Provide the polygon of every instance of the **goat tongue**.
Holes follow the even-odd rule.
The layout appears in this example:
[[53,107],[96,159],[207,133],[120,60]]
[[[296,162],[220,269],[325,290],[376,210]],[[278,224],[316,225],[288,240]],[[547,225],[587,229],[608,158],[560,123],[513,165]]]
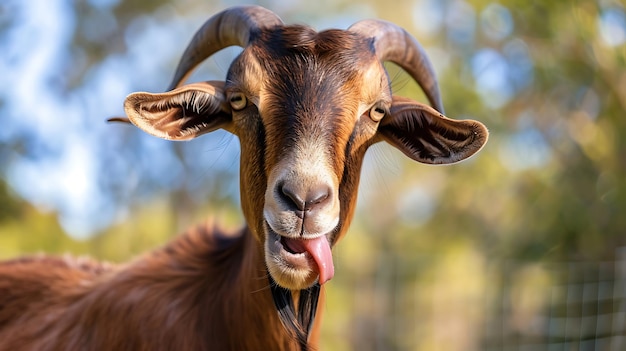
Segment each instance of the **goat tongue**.
[[322,234],[320,237],[313,239],[292,239],[284,238],[285,242],[289,248],[295,252],[302,252],[306,251],[314,260],[318,269],[319,279],[319,283],[323,284],[329,280],[334,276],[334,268],[332,255],[330,245],[326,236]]
[[320,237],[308,240],[303,240],[304,247],[308,253],[312,256],[318,266],[319,280],[319,284],[323,284],[334,277],[334,265],[330,245],[326,236],[327,235],[321,235]]

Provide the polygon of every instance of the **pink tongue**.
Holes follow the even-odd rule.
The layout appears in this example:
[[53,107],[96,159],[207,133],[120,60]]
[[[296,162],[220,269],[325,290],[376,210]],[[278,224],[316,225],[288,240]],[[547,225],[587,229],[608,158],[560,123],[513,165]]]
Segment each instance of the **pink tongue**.
[[326,236],[323,235],[317,238],[306,240],[298,240],[298,244],[312,256],[318,267],[319,279],[319,283],[323,284],[334,277],[334,267],[330,245]]

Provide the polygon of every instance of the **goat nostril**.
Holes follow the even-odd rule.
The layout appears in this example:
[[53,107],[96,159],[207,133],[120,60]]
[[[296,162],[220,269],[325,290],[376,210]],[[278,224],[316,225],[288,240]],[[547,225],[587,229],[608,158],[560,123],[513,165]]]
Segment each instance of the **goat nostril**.
[[284,200],[291,205],[294,205],[296,209],[300,211],[304,211],[305,209],[305,200],[304,200],[297,194],[298,193],[283,183],[280,187],[281,189],[280,191]]
[[330,190],[326,187],[317,187],[319,188],[312,189],[307,195],[305,203],[305,210],[310,210],[314,208],[318,205],[324,202],[329,196]]

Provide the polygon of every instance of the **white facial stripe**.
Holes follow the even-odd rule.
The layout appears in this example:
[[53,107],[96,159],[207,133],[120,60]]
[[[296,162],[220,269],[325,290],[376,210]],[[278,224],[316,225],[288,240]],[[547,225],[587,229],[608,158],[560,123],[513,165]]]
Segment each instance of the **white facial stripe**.
[[[274,232],[287,236],[296,236],[301,235],[313,237],[332,232],[339,222],[338,177],[334,174],[329,154],[330,140],[322,140],[318,137],[313,136],[308,138],[301,138],[291,151],[277,164],[269,179],[265,199],[264,217]],[[328,203],[312,212],[305,211],[304,219],[299,216],[281,194],[277,188],[285,184],[294,184],[303,194],[321,185],[328,187],[331,191]]]

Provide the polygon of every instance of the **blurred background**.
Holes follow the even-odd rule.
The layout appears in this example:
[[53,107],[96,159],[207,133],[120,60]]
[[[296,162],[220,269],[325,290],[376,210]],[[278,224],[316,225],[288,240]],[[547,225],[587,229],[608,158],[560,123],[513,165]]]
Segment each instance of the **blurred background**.
[[[377,145],[366,155],[356,219],[349,234],[334,250],[337,275],[328,285],[322,350],[626,350],[626,9],[623,1],[443,0],[338,0],[259,0],[289,23],[306,23],[318,29],[344,28],[361,19],[375,17],[398,23],[421,41],[436,66],[448,117],[478,119],[488,126],[492,136],[483,151],[466,162],[451,166],[427,166],[413,163],[387,145]],[[239,148],[237,139],[225,132],[216,132],[190,142],[176,143],[156,139],[131,126],[105,123],[107,117],[123,115],[122,102],[133,91],[161,92],[168,84],[181,53],[195,31],[212,14],[243,1],[191,0],[2,0],[0,8],[0,259],[40,252],[93,256],[118,263],[161,245],[187,227],[213,217],[231,228],[242,224],[238,192]],[[204,63],[190,80],[222,79],[240,48],[228,48]],[[396,94],[423,99],[421,92],[405,73],[388,65]]]

